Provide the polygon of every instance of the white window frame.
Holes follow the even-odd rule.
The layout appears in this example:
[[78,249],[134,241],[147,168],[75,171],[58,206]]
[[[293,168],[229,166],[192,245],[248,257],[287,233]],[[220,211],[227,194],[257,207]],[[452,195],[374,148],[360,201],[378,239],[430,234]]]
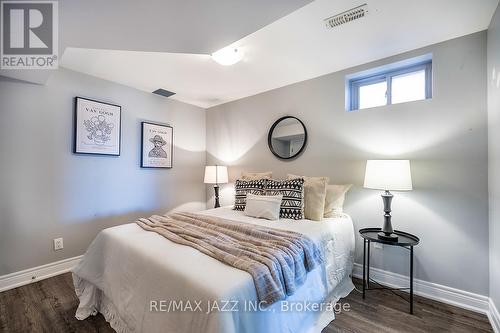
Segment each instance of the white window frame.
[[349,106],[349,110],[352,111],[359,110],[359,93],[360,87],[386,81],[387,85],[386,98],[387,96],[387,105],[392,105],[392,77],[407,74],[423,70],[425,70],[425,99],[429,99],[432,98],[432,60],[427,60],[427,61],[416,64],[409,65],[376,73],[368,76],[358,77],[349,80],[349,91],[350,95]]

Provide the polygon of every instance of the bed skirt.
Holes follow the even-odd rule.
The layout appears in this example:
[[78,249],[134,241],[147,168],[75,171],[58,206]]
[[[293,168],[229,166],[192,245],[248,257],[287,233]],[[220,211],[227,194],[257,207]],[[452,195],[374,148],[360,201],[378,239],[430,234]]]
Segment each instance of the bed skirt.
[[[127,333],[140,332],[140,329],[130,329],[127,324],[120,316],[115,306],[111,300],[105,296],[103,292],[93,285],[73,274],[73,280],[78,297],[83,296],[82,288],[94,288],[94,292],[90,293],[96,298],[90,304],[95,304],[95,307],[89,308],[82,308],[77,311],[76,318],[82,320],[90,316],[94,316],[101,313],[105,319],[117,333]],[[308,328],[304,333],[319,333],[331,323],[335,318],[335,312],[326,310],[309,314],[315,317],[313,326]],[[351,277],[347,276],[338,284],[328,297],[328,302],[335,305],[340,299],[346,297],[354,288]]]

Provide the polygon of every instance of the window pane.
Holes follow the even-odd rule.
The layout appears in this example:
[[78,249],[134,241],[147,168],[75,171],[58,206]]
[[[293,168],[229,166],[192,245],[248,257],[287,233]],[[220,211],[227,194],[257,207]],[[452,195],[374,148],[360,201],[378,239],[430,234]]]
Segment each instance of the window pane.
[[426,91],[425,70],[418,70],[420,71],[413,72],[392,77],[392,104],[405,102],[418,100],[422,100],[426,98]]
[[387,88],[387,84],[386,80],[381,82],[365,85],[359,86],[359,109],[369,108],[378,106],[387,105],[387,98],[386,94]]

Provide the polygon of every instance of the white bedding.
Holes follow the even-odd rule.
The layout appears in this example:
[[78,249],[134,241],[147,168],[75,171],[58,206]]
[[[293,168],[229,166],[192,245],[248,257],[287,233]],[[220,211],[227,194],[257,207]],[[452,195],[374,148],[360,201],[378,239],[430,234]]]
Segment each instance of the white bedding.
[[[305,302],[336,302],[340,297],[344,297],[354,288],[349,276],[352,270],[354,247],[354,234],[352,221],[348,215],[326,219],[321,222],[302,220],[297,221],[285,219],[270,221],[249,217],[227,207],[201,212],[208,215],[218,216],[237,221],[296,231],[306,235],[319,244],[325,252],[326,262],[309,273],[306,281],[295,294],[260,311],[244,311],[250,306],[258,304],[256,292],[252,277],[248,273],[226,265],[189,247],[173,243],[156,233],[146,231],[134,223],[119,226],[103,230],[92,243],[73,273],[75,287],[80,303],[76,316],[80,320],[100,311],[117,332],[183,332],[229,333],[244,332],[250,333],[293,332],[320,332],[334,317],[334,312],[326,306],[323,311],[296,311]],[[195,311],[171,311],[174,299],[177,305]],[[218,312],[213,306],[226,307]],[[282,311],[294,307],[294,311]]]

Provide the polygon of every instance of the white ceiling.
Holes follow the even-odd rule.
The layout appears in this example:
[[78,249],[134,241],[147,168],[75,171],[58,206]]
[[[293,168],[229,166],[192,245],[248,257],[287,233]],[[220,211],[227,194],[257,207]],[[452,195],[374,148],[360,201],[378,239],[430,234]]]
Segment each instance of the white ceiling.
[[[337,0],[317,0],[231,44],[245,51],[245,60],[232,66],[221,66],[214,62],[208,54],[195,54],[93,49],[87,48],[67,48],[61,60],[61,66],[149,92],[161,88],[176,92],[171,98],[206,108],[333,72],[439,42],[486,29],[499,0]],[[329,31],[324,25],[323,19],[364,3],[368,4],[369,16]]]
[[[59,56],[63,55],[64,50],[68,47],[159,52],[198,53],[210,53],[263,27],[307,4],[313,0],[144,0],[64,0],[58,1],[59,21]],[[44,84],[53,71],[48,70],[8,70],[0,69],[0,75],[36,83]]]

